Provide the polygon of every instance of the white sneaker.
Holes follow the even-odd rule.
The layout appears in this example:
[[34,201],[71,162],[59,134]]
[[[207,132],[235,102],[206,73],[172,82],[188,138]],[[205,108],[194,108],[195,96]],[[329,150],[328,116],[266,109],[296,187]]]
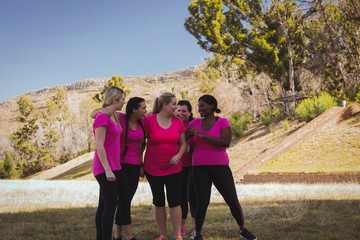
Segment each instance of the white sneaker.
[[190,235],[189,239],[192,240],[194,240],[196,236],[196,232],[194,229],[190,234]]

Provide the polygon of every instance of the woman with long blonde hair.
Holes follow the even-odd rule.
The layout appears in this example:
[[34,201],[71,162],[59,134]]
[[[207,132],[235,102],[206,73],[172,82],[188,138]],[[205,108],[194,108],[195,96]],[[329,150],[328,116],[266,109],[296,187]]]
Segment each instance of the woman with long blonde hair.
[[107,88],[104,94],[103,107],[109,111],[109,116],[103,113],[97,114],[93,124],[93,128],[95,140],[95,151],[92,169],[94,175],[100,186],[99,201],[96,216],[96,235],[97,240],[111,240],[112,234],[112,229],[114,216],[117,204],[117,200],[118,186],[117,181],[121,176],[120,153],[120,138],[122,130],[118,119],[115,115],[115,111],[121,110],[124,104],[124,91],[114,86]]

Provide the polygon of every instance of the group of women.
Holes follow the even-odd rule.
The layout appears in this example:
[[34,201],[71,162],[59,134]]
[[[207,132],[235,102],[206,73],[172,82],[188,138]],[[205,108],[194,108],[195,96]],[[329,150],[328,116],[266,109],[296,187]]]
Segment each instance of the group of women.
[[130,98],[126,106],[126,114],[119,112],[124,104],[124,92],[116,87],[110,87],[105,91],[103,107],[92,112],[91,116],[95,119],[93,124],[96,148],[93,165],[93,173],[100,186],[99,202],[96,217],[96,229],[97,239],[110,240],[112,236],[113,219],[115,214],[115,240],[135,240],[131,227],[131,201],[136,191],[140,177],[144,174],[151,188],[155,210],[155,217],[159,235],[155,240],[168,240],[166,225],[167,214],[165,206],[167,201],[174,233],[171,239],[180,240],[186,235],[185,224],[189,209],[192,217],[192,230],[190,239],[203,239],[201,232],[210,198],[212,183],[216,187],[230,208],[232,214],[239,226],[240,236],[246,239],[256,239],[255,235],[245,228],[243,213],[237,197],[234,181],[229,165],[229,159],[225,149],[230,145],[231,137],[231,129],[229,121],[225,118],[217,117],[214,113],[220,113],[216,99],[210,95],[204,95],[199,98],[198,109],[201,118],[193,119],[192,112],[192,107],[189,101],[183,99],[177,103],[175,95],[171,93],[164,93],[155,100],[152,114],[146,114],[146,105],[144,99],[136,97]]

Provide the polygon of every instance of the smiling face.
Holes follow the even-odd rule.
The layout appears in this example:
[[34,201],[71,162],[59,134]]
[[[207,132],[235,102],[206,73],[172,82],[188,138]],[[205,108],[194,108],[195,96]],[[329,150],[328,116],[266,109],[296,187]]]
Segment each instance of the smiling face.
[[183,122],[187,122],[188,121],[191,114],[191,112],[189,112],[188,107],[185,105],[178,105],[177,108],[176,113],[177,111],[177,115],[181,118]]
[[169,114],[169,115],[173,115],[175,112],[177,108],[176,102],[176,98],[174,97],[170,99],[172,100],[167,104],[165,103],[163,106],[163,111]]
[[143,102],[139,103],[139,107],[135,109],[133,109],[133,114],[135,114],[136,118],[140,120],[141,119],[143,118],[147,111],[146,106],[146,104],[144,100]]
[[201,117],[205,117],[211,114],[213,114],[214,110],[213,112],[213,105],[211,104],[209,104],[202,100],[199,100],[198,103],[198,111]]

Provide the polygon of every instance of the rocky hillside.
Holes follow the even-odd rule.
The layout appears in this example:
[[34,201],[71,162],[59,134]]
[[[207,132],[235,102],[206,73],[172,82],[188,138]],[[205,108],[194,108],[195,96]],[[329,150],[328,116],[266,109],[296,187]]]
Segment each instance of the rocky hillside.
[[[196,76],[201,66],[194,66],[176,71],[152,76],[124,76],[125,85],[131,90],[129,97],[136,96],[140,96],[146,99],[148,103],[148,110],[151,111],[152,102],[157,96],[166,91],[174,92],[179,98],[187,98],[196,106],[197,99],[201,94],[199,89],[206,84],[203,80],[198,80]],[[257,84],[256,91],[251,91],[251,81],[245,81],[240,83],[235,86],[225,81],[219,81],[214,84],[214,90],[213,94],[218,98],[220,107],[224,116],[228,116],[235,111],[248,109],[258,111],[267,104],[270,97],[275,98],[269,93],[270,79],[264,75],[260,75],[256,80]],[[68,92],[68,103],[71,111],[76,112],[79,108],[82,101],[86,99],[91,99],[93,95],[101,90],[104,85],[110,78],[96,78],[79,81],[71,84],[60,86],[56,86],[26,93],[25,93],[39,109],[45,108],[46,101],[52,97],[58,87],[62,87]],[[9,134],[17,129],[18,123],[14,120],[18,114],[18,109],[17,102],[19,96],[11,98],[7,101],[0,104],[0,140],[7,137]]]

